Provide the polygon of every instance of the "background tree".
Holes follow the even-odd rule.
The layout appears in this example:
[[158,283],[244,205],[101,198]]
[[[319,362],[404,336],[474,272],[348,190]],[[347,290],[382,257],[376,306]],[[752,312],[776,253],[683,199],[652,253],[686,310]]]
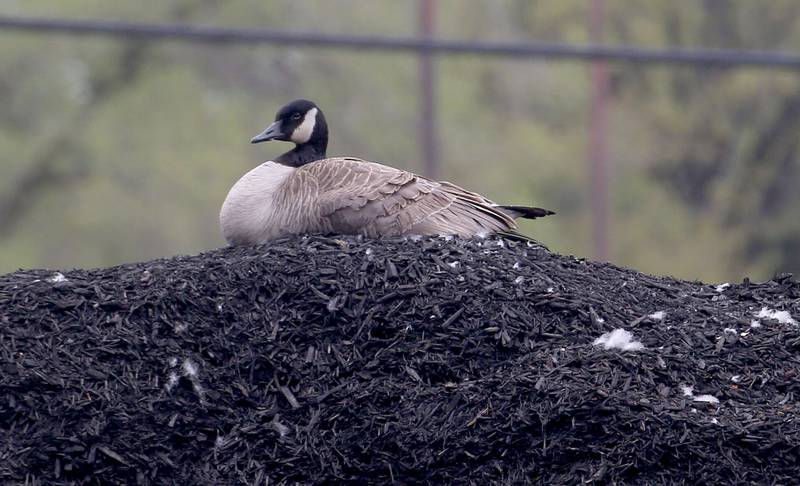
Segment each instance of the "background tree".
[[[217,212],[228,188],[245,170],[285,149],[279,145],[251,147],[247,142],[286,100],[302,96],[319,101],[332,123],[331,153],[355,155],[418,171],[416,60],[410,55],[280,47],[217,46],[0,32],[5,42],[0,45],[0,152],[5,176],[0,181],[0,272],[31,266],[96,266],[204,250],[224,244],[217,228]],[[768,277],[775,271],[800,271],[800,206],[797,138],[800,85],[797,72],[616,64],[612,68],[610,148],[613,166],[612,261],[645,271],[712,280]],[[588,109],[588,66],[584,63],[441,57],[438,62],[444,177],[499,199],[554,208],[559,216],[528,224],[522,229],[561,253],[588,254],[590,203],[586,193],[586,125]],[[280,28],[285,30],[408,36],[417,32],[415,2],[337,0],[249,1],[176,0],[147,7],[91,0],[72,0],[56,3],[35,0],[0,4],[0,14]],[[793,50],[797,44],[800,4],[782,0],[756,4],[748,1],[658,2],[608,1],[607,42],[650,47],[681,46]],[[439,0],[438,35],[443,37],[588,43],[586,1]]]

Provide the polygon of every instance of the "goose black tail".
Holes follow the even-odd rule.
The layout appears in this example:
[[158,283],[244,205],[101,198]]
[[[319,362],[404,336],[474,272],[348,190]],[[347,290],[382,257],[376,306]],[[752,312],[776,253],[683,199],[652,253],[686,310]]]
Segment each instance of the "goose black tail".
[[534,219],[556,214],[555,212],[543,208],[522,206],[510,205],[501,205],[499,207],[513,218],[519,218]]

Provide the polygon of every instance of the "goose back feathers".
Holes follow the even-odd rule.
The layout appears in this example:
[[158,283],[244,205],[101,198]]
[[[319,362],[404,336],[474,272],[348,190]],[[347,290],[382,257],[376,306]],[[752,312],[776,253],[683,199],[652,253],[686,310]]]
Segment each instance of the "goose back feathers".
[[[437,182],[412,173],[376,163],[348,157],[325,158],[327,130],[323,115],[317,106],[301,100],[301,108],[293,107],[294,102],[283,108],[273,124],[253,139],[253,143],[269,140],[295,141],[297,147],[273,161],[266,162],[247,173],[231,189],[222,207],[220,219],[223,234],[229,243],[235,245],[260,244],[286,235],[312,233],[360,234],[372,237],[383,236],[445,234],[467,237],[482,234],[515,233],[517,217],[535,218],[554,213],[544,209],[519,206],[501,206],[480,195],[447,182]],[[324,144],[319,144],[320,128],[320,116],[324,127]]]

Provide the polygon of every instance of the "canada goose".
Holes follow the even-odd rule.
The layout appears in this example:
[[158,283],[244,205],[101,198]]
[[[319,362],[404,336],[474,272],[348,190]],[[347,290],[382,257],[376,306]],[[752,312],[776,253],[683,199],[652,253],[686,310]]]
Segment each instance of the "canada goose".
[[223,235],[231,245],[259,244],[287,235],[313,233],[360,234],[368,236],[429,235],[457,235],[465,237],[490,234],[501,234],[524,238],[514,230],[518,227],[513,219],[521,217],[532,219],[553,214],[550,210],[532,207],[498,205],[484,197],[447,182],[436,182],[415,174],[376,163],[348,157],[326,158],[328,131],[325,117],[317,105],[307,100],[294,100],[279,110],[273,123],[265,130],[251,139],[253,144],[273,140],[294,142],[296,147],[271,161],[265,162],[247,173],[231,188],[221,208],[220,222]]

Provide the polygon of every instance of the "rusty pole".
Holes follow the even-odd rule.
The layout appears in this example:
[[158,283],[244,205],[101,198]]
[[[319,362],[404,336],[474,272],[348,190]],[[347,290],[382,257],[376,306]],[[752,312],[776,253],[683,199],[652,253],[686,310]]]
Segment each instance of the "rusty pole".
[[[606,261],[609,257],[609,231],[610,221],[609,198],[609,177],[607,137],[608,127],[607,101],[608,93],[608,64],[604,61],[594,61],[591,65],[591,105],[590,110],[588,159],[590,167],[592,218],[592,248],[594,260]],[[603,42],[603,30],[606,12],[604,0],[592,0],[590,9],[589,28],[591,41],[597,45]]]
[[[420,92],[419,121],[418,126],[419,133],[418,138],[420,145],[423,171],[424,175],[435,180],[440,177],[440,167],[437,125],[437,113],[435,85],[436,79],[435,75],[433,54],[430,50],[420,51],[419,60],[419,86]],[[424,39],[432,39],[435,29],[435,20],[436,0],[419,0],[419,36]]]

